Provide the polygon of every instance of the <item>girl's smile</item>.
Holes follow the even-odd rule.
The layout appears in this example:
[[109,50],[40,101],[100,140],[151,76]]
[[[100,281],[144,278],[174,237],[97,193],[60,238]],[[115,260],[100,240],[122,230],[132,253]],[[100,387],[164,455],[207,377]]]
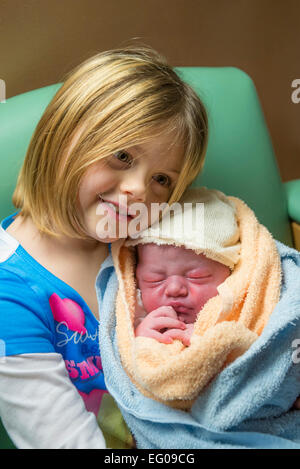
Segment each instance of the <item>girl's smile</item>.
[[130,210],[125,206],[127,205],[121,205],[117,202],[114,202],[109,200],[105,200],[100,196],[99,195],[100,204],[103,206],[104,210],[107,210],[109,214],[113,217],[118,220],[129,221],[133,219],[135,215],[131,214],[130,215]]

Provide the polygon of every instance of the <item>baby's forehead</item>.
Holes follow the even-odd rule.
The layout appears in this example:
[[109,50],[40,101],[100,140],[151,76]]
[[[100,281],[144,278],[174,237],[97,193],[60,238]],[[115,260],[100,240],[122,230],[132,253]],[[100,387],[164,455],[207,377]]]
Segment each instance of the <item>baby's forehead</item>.
[[146,255],[149,254],[158,253],[162,255],[171,255],[180,252],[184,251],[187,249],[183,246],[179,246],[164,244],[159,245],[155,243],[144,243],[146,244],[141,244],[137,245],[138,253],[141,257]]
[[162,245],[158,245],[153,243],[144,244],[138,245],[138,263],[144,263],[148,266],[154,266],[158,261],[161,266],[164,262],[168,262],[185,263],[192,262],[199,265],[211,260],[206,258],[203,254],[197,254],[192,249],[188,249],[184,246],[177,246],[164,244]]

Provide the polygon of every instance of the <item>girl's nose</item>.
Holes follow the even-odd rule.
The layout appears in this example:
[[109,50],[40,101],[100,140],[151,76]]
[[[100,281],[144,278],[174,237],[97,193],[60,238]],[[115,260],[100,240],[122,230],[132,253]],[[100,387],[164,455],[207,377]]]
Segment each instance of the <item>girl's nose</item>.
[[146,202],[146,183],[144,178],[142,174],[132,172],[130,175],[128,170],[127,174],[123,174],[122,179],[120,184],[120,188],[121,194],[126,195],[127,197],[135,202]]
[[167,281],[166,289],[165,290],[165,294],[170,297],[176,297],[183,296],[183,297],[187,296],[188,292],[188,290],[184,282],[181,278],[176,276],[171,276]]

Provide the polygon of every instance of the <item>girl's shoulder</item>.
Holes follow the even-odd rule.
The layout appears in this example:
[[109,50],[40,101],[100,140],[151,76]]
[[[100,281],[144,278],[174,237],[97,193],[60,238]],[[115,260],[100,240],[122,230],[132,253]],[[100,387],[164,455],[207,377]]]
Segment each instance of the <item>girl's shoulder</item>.
[[18,264],[14,270],[13,265],[7,264],[4,266],[0,264],[0,342],[5,348],[5,355],[13,355],[25,353],[49,353],[54,351],[53,344],[53,321],[45,308],[38,293],[32,288],[20,274]]
[[45,278],[39,272],[18,241],[14,238],[5,230],[2,222],[0,230],[0,344],[5,344],[6,354],[9,355],[25,353],[46,352],[53,352],[53,343],[54,323],[53,318],[49,312],[49,305],[47,305],[47,291],[49,284]]

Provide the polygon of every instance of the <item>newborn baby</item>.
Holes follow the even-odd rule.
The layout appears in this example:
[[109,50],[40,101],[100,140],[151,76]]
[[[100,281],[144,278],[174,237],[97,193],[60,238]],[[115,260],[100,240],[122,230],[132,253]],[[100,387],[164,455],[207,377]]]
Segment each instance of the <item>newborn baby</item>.
[[190,339],[197,316],[199,312],[207,301],[218,294],[217,288],[231,273],[230,268],[223,264],[208,258],[203,254],[196,254],[193,250],[171,245],[158,245],[152,243],[137,246],[138,261],[136,271],[136,277],[141,299],[137,304],[135,320],[135,335],[152,338],[166,344],[172,343],[174,339],[181,340],[184,345],[190,345]]
[[[239,199],[226,196],[218,191],[200,188],[187,191],[179,202],[186,216],[182,219],[180,210],[165,214],[157,224],[153,224],[134,239],[129,239],[123,244],[111,246],[119,284],[119,289],[116,301],[116,332],[118,348],[122,365],[133,383],[143,395],[182,410],[189,410],[200,393],[220,372],[246,352],[261,335],[280,297],[281,276],[280,257],[271,234],[260,224],[252,211]],[[235,401],[237,397],[232,395],[232,383],[238,383],[238,395],[257,397],[257,383],[264,378],[264,370],[268,375],[262,386],[263,391],[260,403],[265,402],[263,395],[269,391],[269,384],[273,383],[274,403],[278,401],[277,379],[270,367],[272,356],[268,356],[264,348],[266,341],[276,348],[267,333],[262,346],[258,344],[252,361],[244,361],[249,372],[244,380],[229,374],[220,389],[216,388],[223,401]],[[258,363],[257,349],[261,354],[262,366],[258,380],[251,372]],[[252,409],[255,424],[259,416],[255,404]],[[247,377],[249,373],[253,379],[251,394]],[[203,212],[198,211],[197,203],[203,203]],[[291,382],[291,392],[295,394],[295,384]],[[167,214],[171,219],[165,224]]]

